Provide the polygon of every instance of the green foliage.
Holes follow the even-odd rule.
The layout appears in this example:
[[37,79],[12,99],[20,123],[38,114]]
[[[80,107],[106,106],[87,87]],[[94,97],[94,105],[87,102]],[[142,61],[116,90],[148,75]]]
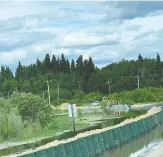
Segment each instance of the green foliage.
[[33,122],[39,122],[43,125],[47,123],[45,122],[50,118],[51,114],[51,108],[47,104],[40,96],[31,94],[32,93],[16,93],[12,95],[11,98],[10,102],[15,106],[17,106],[20,114],[22,116],[23,120],[31,120]]
[[109,105],[108,101],[104,101],[100,102],[100,104],[101,108],[105,114],[110,114],[110,112],[107,108],[108,104]]
[[102,93],[98,92],[92,92],[88,94],[87,97],[87,98],[89,102],[96,101],[101,101],[103,97]]
[[21,135],[21,131],[23,127],[23,125],[22,121],[21,116],[20,117],[17,109],[18,108],[14,108],[10,105],[12,104],[9,104],[8,100],[0,99],[0,135],[2,138],[2,139],[6,140],[10,137],[19,137]]
[[76,90],[75,93],[74,98],[77,99],[83,99],[85,95],[83,91],[79,90]]
[[82,116],[82,114],[80,107],[77,111],[77,115],[80,120]]
[[2,85],[3,90],[7,92],[11,91],[15,91],[17,87],[17,81],[13,79],[11,80],[5,80]]
[[125,119],[133,117],[131,118],[135,118],[136,117],[147,113],[147,110],[132,110],[132,111],[125,113],[126,112],[121,112],[121,116],[124,116],[125,118]]
[[150,88],[143,88],[138,90],[138,89],[133,90],[129,91],[119,92],[121,93],[115,93],[111,95],[111,99],[116,100],[120,100],[121,103],[131,104],[136,103],[152,102],[156,102],[163,101],[163,88],[156,88],[152,87]]
[[[41,91],[46,91],[47,89],[47,85],[42,81],[49,80],[53,80],[50,84],[51,99],[54,105],[58,104],[57,99],[58,93],[57,88],[57,84],[61,85],[60,86],[60,101],[70,101],[73,99],[74,102],[81,103],[88,101],[101,100],[102,95],[105,94],[105,95],[109,93],[109,89],[107,84],[105,84],[108,78],[112,78],[111,85],[111,93],[121,93],[120,99],[113,95],[109,96],[109,98],[114,97],[122,102],[131,103],[126,101],[136,102],[157,101],[162,100],[163,95],[157,95],[158,97],[153,96],[152,92],[141,91],[135,91],[131,93],[125,94],[121,91],[129,91],[133,90],[137,88],[137,80],[134,76],[140,75],[140,88],[155,87],[161,87],[163,84],[163,62],[162,62],[159,54],[157,52],[157,56],[153,59],[147,58],[143,58],[140,53],[137,60],[127,60],[123,59],[119,62],[110,64],[105,67],[98,69],[95,65],[91,57],[85,60],[81,54],[76,60],[72,59],[71,66],[68,59],[63,54],[57,59],[55,55],[51,56],[47,53],[43,61],[37,59],[36,62],[28,66],[22,65],[20,61],[16,70],[15,78],[9,67],[1,66],[0,79],[0,91],[5,93],[14,91],[18,85],[18,91],[23,92],[31,92],[37,94]],[[47,94],[45,93],[45,99],[47,99]],[[89,94],[86,96],[84,95]]]

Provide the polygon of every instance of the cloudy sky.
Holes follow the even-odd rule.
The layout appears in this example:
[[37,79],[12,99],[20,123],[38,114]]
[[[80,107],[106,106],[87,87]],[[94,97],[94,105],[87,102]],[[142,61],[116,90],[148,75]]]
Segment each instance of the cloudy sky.
[[8,65],[13,69],[15,68],[19,60],[24,64],[29,64],[35,61],[37,57],[43,59],[46,53],[54,54],[59,57],[63,52],[68,59],[76,58],[81,54],[82,54],[84,58],[92,57],[97,66],[101,67],[112,62],[120,60],[123,58],[128,59],[135,59],[140,52],[144,57],[155,57],[157,52],[163,57],[163,2],[106,2],[102,1],[90,2],[37,2],[26,1],[22,2],[18,1],[6,2],[0,1],[0,64]]

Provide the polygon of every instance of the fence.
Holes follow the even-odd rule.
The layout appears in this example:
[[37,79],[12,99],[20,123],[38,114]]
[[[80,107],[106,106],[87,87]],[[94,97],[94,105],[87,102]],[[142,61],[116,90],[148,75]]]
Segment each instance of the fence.
[[160,123],[162,123],[163,117],[163,111],[161,111],[153,115],[137,121],[130,123],[126,124],[126,125],[111,129],[111,130],[104,131],[100,133],[93,134],[85,137],[79,138],[73,141],[55,146],[51,146],[50,148],[40,150],[29,154],[23,155],[20,156],[23,157],[93,157],[102,153],[106,150],[108,150],[118,146],[131,140],[149,131],[150,131]]

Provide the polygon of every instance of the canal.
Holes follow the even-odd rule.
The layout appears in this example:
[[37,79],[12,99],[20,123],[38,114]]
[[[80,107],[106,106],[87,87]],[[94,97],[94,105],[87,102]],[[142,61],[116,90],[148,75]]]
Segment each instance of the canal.
[[[154,129],[152,131],[145,134],[133,140],[128,143],[115,148],[107,151],[102,154],[99,156],[97,157],[145,157],[145,154],[150,150],[158,145],[163,142],[163,124],[161,124],[161,125]],[[153,156],[156,157],[158,156]]]

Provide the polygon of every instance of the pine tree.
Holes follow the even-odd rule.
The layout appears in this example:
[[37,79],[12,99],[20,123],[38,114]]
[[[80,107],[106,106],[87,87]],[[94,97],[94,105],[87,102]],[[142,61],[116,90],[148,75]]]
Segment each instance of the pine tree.
[[12,73],[10,68],[8,67],[6,67],[5,70],[5,79],[8,80],[14,79],[14,77]]
[[70,68],[71,70],[70,66],[70,63],[68,59],[67,58],[66,65],[66,72],[69,73],[70,73]]
[[95,71],[95,66],[91,57],[89,57],[88,66],[89,71],[88,69],[89,72],[89,75],[92,75]]
[[61,70],[60,58],[58,56],[57,61],[57,71],[58,73],[62,71]]
[[156,59],[158,64],[162,63],[161,62],[160,56],[157,52],[157,56]]
[[156,67],[155,68],[157,76],[160,77],[161,75],[162,68],[160,56],[157,52],[156,63]]
[[141,55],[140,53],[138,56],[138,64],[137,73],[136,71],[137,75],[141,75],[141,70],[143,62],[143,57]]
[[66,68],[67,64],[63,53],[61,56],[60,64],[60,68],[61,72],[64,72],[65,74],[67,67]]
[[83,57],[81,54],[78,59],[76,61],[76,77],[78,81],[79,85],[79,88],[81,88],[81,86],[83,79],[84,70]]
[[36,64],[37,73],[42,74],[43,70],[43,66],[41,61],[40,61],[37,57]]
[[1,77],[0,75],[1,82],[6,81],[4,80],[9,80],[14,79],[14,78],[13,74],[11,70],[7,65],[6,67],[2,66],[1,67]]
[[17,67],[15,75],[16,80],[19,82],[22,80],[23,80],[24,76],[24,72],[23,67],[20,61],[19,62],[18,67]]
[[89,71],[90,70],[89,67],[89,62],[86,58],[84,61],[84,81],[87,82],[90,74]]
[[36,64],[31,64],[31,69],[30,70],[32,78],[33,77],[37,77],[39,75],[37,74],[41,74],[40,73],[37,68]]
[[5,79],[5,68],[2,64],[1,69],[1,84]]
[[142,58],[141,54],[139,54],[138,59],[138,68],[139,70],[142,66],[143,60],[143,56]]
[[141,54],[138,55],[138,60],[142,62],[143,60],[143,56],[142,58]]
[[52,71],[55,72],[53,73],[57,72],[57,68],[58,64],[55,56],[54,54],[52,57],[51,64]]
[[71,65],[71,72],[75,72],[76,67],[75,66],[75,62],[72,58]]
[[46,69],[46,72],[50,72],[51,70],[51,64],[50,59],[50,55],[47,53],[44,60],[44,64]]

